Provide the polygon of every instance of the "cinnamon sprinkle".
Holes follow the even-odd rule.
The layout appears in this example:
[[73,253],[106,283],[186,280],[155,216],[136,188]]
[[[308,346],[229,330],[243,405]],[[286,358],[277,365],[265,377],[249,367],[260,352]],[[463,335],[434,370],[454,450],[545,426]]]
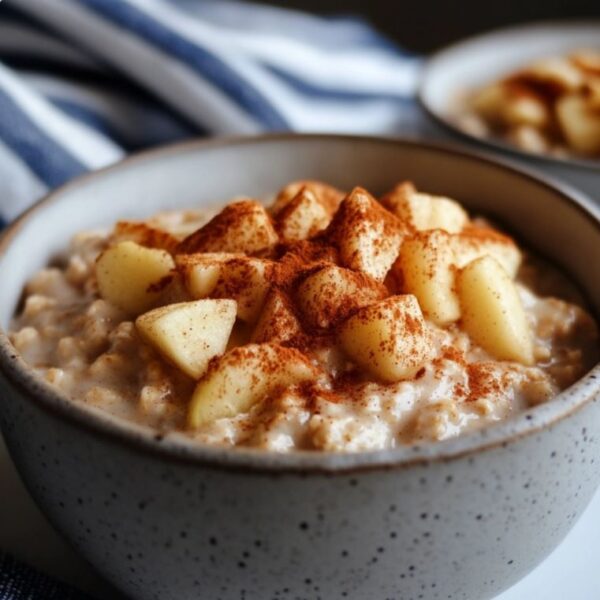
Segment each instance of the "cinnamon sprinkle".
[[486,396],[495,395],[499,395],[502,391],[503,387],[499,381],[491,375],[490,371],[494,368],[492,364],[484,362],[475,362],[466,364],[469,386],[469,392],[466,401],[474,401]]
[[176,250],[177,253],[188,254],[202,252],[243,252],[250,255],[267,255],[279,240],[270,216],[262,205],[254,200],[242,200],[228,205],[212,219],[202,227],[181,241]]
[[[251,295],[245,294],[256,282],[257,269],[266,285],[262,310],[250,340],[254,343],[268,344],[275,349],[276,359],[271,358],[261,367],[267,372],[277,372],[282,363],[297,357],[314,362],[317,350],[337,347],[340,326],[353,316],[366,325],[370,319],[390,320],[390,329],[401,331],[409,338],[422,339],[429,335],[424,321],[403,310],[393,299],[403,292],[404,276],[398,257],[404,240],[418,239],[428,251],[427,276],[434,277],[439,261],[439,245],[446,247],[452,237],[463,239],[474,245],[492,243],[515,245],[511,238],[487,226],[469,225],[459,234],[451,234],[441,229],[420,231],[391,212],[395,204],[416,191],[414,184],[404,181],[378,201],[363,188],[357,187],[345,196],[340,191],[319,182],[301,181],[287,185],[279,194],[269,212],[255,200],[242,200],[228,205],[210,221],[172,248],[178,271],[182,275],[197,261],[210,261],[210,253],[233,253],[237,256],[214,255],[214,262],[222,270],[210,297],[250,301]],[[430,361],[434,375],[441,370],[444,359],[456,362],[467,370],[468,385],[457,384],[454,390],[455,396],[469,401],[500,391],[500,383],[490,375],[487,363],[469,363],[463,353],[455,348],[445,348],[441,356]],[[299,202],[308,198],[311,202],[318,201],[333,218],[324,231],[308,232],[307,238],[294,241],[280,239],[272,214],[278,222],[291,212]],[[330,380],[331,392],[313,384],[301,384],[300,389],[306,398],[323,398],[333,402],[352,395],[351,391],[365,379],[365,373],[350,363],[348,367]],[[149,228],[119,224],[116,229],[121,233],[133,232],[149,244],[170,245],[169,238],[157,234]],[[246,346],[237,346],[225,356],[243,362],[253,356]],[[395,339],[382,337],[378,351],[389,354],[396,351]],[[172,282],[172,274],[150,287],[152,291],[162,291]],[[418,380],[427,373],[424,367],[417,370],[413,377]],[[347,239],[358,239],[358,244],[349,252]],[[210,370],[217,368],[219,359],[212,359]]]

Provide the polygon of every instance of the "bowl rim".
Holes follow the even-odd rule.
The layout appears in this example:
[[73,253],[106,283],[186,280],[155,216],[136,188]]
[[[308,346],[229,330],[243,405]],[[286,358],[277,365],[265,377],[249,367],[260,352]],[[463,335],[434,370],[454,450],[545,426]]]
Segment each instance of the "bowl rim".
[[[112,415],[107,412],[72,400],[34,374],[12,345],[5,330],[0,326],[0,375],[20,392],[18,402],[25,398],[57,419],[108,442],[116,442],[130,449],[169,461],[207,468],[270,475],[295,474],[349,475],[375,470],[401,469],[438,463],[445,463],[501,447],[505,448],[523,438],[548,429],[579,410],[598,397],[600,389],[600,362],[579,380],[548,402],[528,409],[512,418],[450,440],[420,443],[378,451],[339,453],[315,451],[297,451],[290,453],[276,453],[244,447],[226,448],[201,444],[179,433],[163,433]],[[59,202],[64,193],[81,186],[92,185],[96,179],[144,162],[151,163],[165,156],[232,146],[268,144],[274,142],[294,143],[298,140],[326,140],[351,143],[368,143],[397,145],[455,156],[496,169],[550,190],[560,200],[578,210],[600,232],[600,212],[586,196],[568,185],[504,159],[481,152],[470,151],[452,144],[405,138],[353,135],[276,133],[256,136],[237,136],[180,142],[134,154],[110,166],[84,174],[48,193],[10,224],[0,237],[0,257],[4,254],[27,221],[46,206]]]
[[426,60],[419,78],[417,93],[417,102],[427,116],[449,133],[464,141],[468,141],[484,148],[509,154],[516,158],[530,160],[541,165],[560,165],[564,167],[574,167],[587,172],[597,172],[600,176],[600,158],[596,160],[577,157],[560,157],[534,153],[523,150],[514,145],[494,137],[479,137],[468,132],[458,126],[450,116],[437,110],[428,102],[426,92],[439,62],[444,60],[455,52],[464,49],[473,44],[484,43],[503,36],[535,30],[553,29],[562,28],[573,30],[580,28],[598,28],[600,34],[600,18],[593,18],[587,19],[575,18],[560,20],[541,20],[498,28],[468,37],[443,47],[429,56]]

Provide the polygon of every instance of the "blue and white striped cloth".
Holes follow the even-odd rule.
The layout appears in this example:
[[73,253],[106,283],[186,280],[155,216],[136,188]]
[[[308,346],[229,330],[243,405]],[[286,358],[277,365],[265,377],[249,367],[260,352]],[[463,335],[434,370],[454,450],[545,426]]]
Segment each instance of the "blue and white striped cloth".
[[418,58],[402,51],[360,19],[348,17],[323,18],[273,7],[223,0],[7,0],[0,3],[0,220],[9,221],[48,190],[85,171],[110,164],[131,151],[169,141],[200,135],[241,134],[280,130],[395,134],[416,132],[420,119],[413,99],[420,63]]

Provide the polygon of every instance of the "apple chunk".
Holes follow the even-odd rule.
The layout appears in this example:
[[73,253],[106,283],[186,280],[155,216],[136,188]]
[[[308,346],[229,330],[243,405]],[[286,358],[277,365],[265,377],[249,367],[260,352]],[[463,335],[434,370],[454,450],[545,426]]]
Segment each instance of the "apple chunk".
[[600,153],[600,112],[589,107],[586,99],[579,95],[570,95],[562,97],[556,104],[557,119],[564,135],[570,146],[577,152],[583,155],[592,155]]
[[432,346],[429,333],[416,297],[411,294],[391,297],[361,309],[340,326],[339,337],[342,348],[354,362],[380,379],[387,382],[394,382],[413,377],[432,357],[434,350]]
[[212,300],[208,299],[167,305],[146,313],[137,318],[136,327],[141,337],[166,359],[192,378],[197,379],[204,374],[211,359],[222,354],[225,350],[236,318],[236,303],[232,300]]
[[517,290],[513,282],[500,263],[490,256],[484,256],[468,264],[459,274],[457,280],[457,288],[462,310],[462,325],[473,341],[499,360],[512,360],[528,365],[533,363],[533,343],[528,321]]
[[199,253],[188,255],[177,255],[176,260],[178,269],[182,272],[186,286],[193,298],[199,299],[207,297],[220,298],[230,298],[236,300],[239,318],[249,323],[254,323],[258,318],[267,294],[271,285],[271,277],[274,263],[270,260],[229,253]]
[[175,266],[174,260],[169,253],[161,249],[146,248],[132,241],[122,241],[104,251],[96,261],[96,276],[100,295],[106,300],[119,307],[130,314],[139,314],[151,308],[158,300],[161,294],[160,283],[168,277]]
[[333,265],[328,265],[309,275],[298,287],[296,295],[297,304],[308,324],[313,327],[322,328],[327,328],[344,319],[356,309],[381,299],[388,295],[387,290],[384,285],[365,274]]
[[201,299],[210,296],[216,286],[221,274],[223,264],[232,259],[243,257],[245,255],[238,253],[194,253],[192,254],[179,254],[175,256],[175,260],[177,268],[182,275],[186,286],[192,297],[196,299]]
[[499,262],[510,277],[515,278],[522,262],[522,253],[513,239],[490,227],[484,226],[469,226],[460,234],[449,237],[449,241],[454,253],[456,267],[462,268],[474,260],[483,256],[489,255]]
[[443,230],[432,230],[427,232],[422,232],[406,240],[402,247],[399,259],[394,265],[393,270],[400,269],[403,282],[403,290],[416,296],[423,311],[432,321],[441,326],[446,325],[460,318],[460,307],[457,295],[454,290],[454,254],[449,241],[451,236]]
[[244,257],[230,260],[222,264],[220,276],[210,296],[217,298],[234,298],[237,303],[238,318],[248,323],[255,323],[260,315],[264,302],[271,285],[271,276],[273,269],[273,262],[269,260],[251,257]]
[[209,222],[183,240],[178,247],[178,253],[187,254],[191,253],[240,252],[248,254],[268,254],[279,241],[278,235],[274,228],[271,217],[260,203],[252,200],[242,200],[228,205]]
[[291,386],[317,379],[320,372],[300,351],[275,344],[251,344],[232,349],[217,361],[213,362],[206,374],[196,387],[189,407],[188,422],[190,428],[195,429],[216,419],[233,417],[241,413],[247,412],[255,403],[273,396]]
[[361,188],[355,188],[342,202],[327,231],[328,236],[338,248],[343,266],[366,274],[379,281],[383,281],[398,255],[402,241],[407,229],[406,225],[386,209],[365,190]]
[[283,292],[277,289],[272,289],[269,293],[267,297],[262,311],[252,335],[252,341],[259,343],[265,342],[284,343],[302,334],[302,330],[301,325],[294,313],[292,302]]
[[343,192],[329,185],[319,181],[309,180],[300,180],[289,183],[278,193],[276,198],[269,210],[273,216],[278,216],[281,212],[304,189],[313,194],[325,209],[330,217],[332,217],[345,195]]
[[469,223],[469,216],[459,203],[447,197],[435,196],[418,192],[411,182],[403,182],[394,188],[382,198],[382,204],[386,207],[400,219],[408,223],[418,231],[437,229],[442,229],[450,233],[458,233]]
[[281,212],[277,218],[278,229],[282,239],[286,242],[292,242],[311,238],[329,225],[331,218],[326,209],[319,201],[316,195],[306,188],[302,188],[299,192]]

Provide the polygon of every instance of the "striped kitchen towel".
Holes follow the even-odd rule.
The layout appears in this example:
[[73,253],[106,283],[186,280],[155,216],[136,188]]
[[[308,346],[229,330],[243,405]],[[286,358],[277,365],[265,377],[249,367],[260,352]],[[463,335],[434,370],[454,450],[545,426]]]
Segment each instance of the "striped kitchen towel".
[[0,3],[0,220],[9,221],[46,191],[87,170],[105,166],[138,149],[195,136],[254,133],[279,130],[389,134],[417,133],[421,123],[414,96],[420,61],[388,41],[360,19],[352,17],[317,17],[294,11],[243,2],[219,0],[5,0]]

